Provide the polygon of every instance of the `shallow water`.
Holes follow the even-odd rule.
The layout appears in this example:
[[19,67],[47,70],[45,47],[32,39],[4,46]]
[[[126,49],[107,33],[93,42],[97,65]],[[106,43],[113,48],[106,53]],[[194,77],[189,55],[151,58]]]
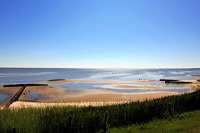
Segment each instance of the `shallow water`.
[[31,92],[26,94],[25,95],[26,98],[37,99],[42,99],[40,100],[44,99],[48,99],[44,97],[39,94],[34,92]]
[[5,101],[9,96],[5,94],[0,94],[0,103]]
[[175,88],[180,87],[184,87],[184,85],[178,84],[166,84],[163,82],[146,82],[130,83],[83,83],[76,82],[72,83],[64,83],[54,84],[50,84],[48,85],[56,86],[60,86],[69,88],[73,88],[88,89],[102,89],[101,85],[102,86],[106,85],[121,84],[136,85],[147,86],[151,86],[166,87],[173,87]]
[[68,89],[66,90],[65,91],[65,92],[70,93],[76,93],[80,91],[79,89]]
[[[190,90],[191,89],[190,87],[186,87],[182,85],[170,84],[166,84],[162,82],[149,82],[147,83],[127,83],[129,85],[141,85],[145,87],[143,88],[128,88],[118,89],[102,88],[102,86],[107,85],[113,85],[113,83],[70,83],[54,84],[50,84],[48,85],[56,86],[60,86],[66,88],[66,93],[69,88],[73,89],[73,91],[77,90],[77,91],[81,89],[97,89],[107,91],[121,93],[133,93],[150,92],[160,91],[175,92],[186,92]],[[148,86],[152,86],[165,87],[166,89],[156,89],[148,88]],[[171,89],[172,86],[175,89]],[[120,83],[114,83],[117,84],[122,84]],[[125,84],[127,84],[126,83],[122,83]],[[170,89],[167,89],[168,87]]]
[[188,89],[105,89],[108,91],[119,93],[140,93],[155,92],[178,92],[183,93],[188,91]]

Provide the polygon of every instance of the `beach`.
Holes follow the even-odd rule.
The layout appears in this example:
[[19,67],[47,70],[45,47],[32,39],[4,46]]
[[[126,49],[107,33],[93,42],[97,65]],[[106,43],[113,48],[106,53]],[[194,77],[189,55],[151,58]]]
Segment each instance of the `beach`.
[[0,108],[4,106],[12,97],[12,96],[16,94],[20,88],[21,87],[7,87],[9,88],[0,86],[0,96],[3,95],[3,97],[0,97],[1,102],[0,103]]
[[[179,95],[185,93],[189,93],[195,90],[199,85],[198,79],[199,79],[199,69],[52,69],[37,69],[33,68],[29,69],[24,68],[20,69],[14,68],[10,69],[6,68],[7,69],[0,69],[2,71],[1,75],[0,86],[12,84],[30,84],[35,85],[33,86],[27,86],[19,95],[9,107],[10,108],[35,107],[58,106],[98,106],[116,104],[120,104],[135,101],[141,101],[174,95]],[[22,86],[20,87],[0,87],[0,106],[4,107],[6,103],[8,103],[20,89]],[[178,81],[178,84],[171,83],[169,84],[164,81],[161,81],[161,79],[173,79]],[[35,86],[36,84],[43,84],[49,86]],[[186,84],[181,84],[185,82],[189,82]]]
[[[179,95],[184,93],[176,92],[165,91],[165,87],[154,86],[148,85],[141,86],[143,85],[136,85],[130,84],[128,83],[153,82],[163,82],[161,81],[105,81],[83,80],[63,80],[61,81],[53,81],[39,82],[42,83],[46,83],[50,84],[49,86],[27,86],[25,90],[24,90],[22,94],[17,101],[11,104],[9,108],[14,109],[14,108],[41,107],[64,106],[99,106],[116,104],[120,104],[127,103],[135,101],[141,101],[159,98],[174,95]],[[63,87],[57,86],[50,86],[52,85],[49,83],[78,83],[76,82],[83,83],[114,83],[110,85],[103,85],[100,87],[104,88],[117,89],[121,90],[126,89],[139,89],[139,90],[144,88],[155,89],[159,90],[160,91],[146,92],[128,93],[124,93],[110,92],[98,89],[86,89],[76,92],[72,92],[67,89]],[[15,88],[10,87],[6,88],[6,91],[5,91],[5,87],[1,87],[0,90],[11,94],[14,94],[19,87],[13,87]],[[166,89],[174,89],[173,87],[169,87]],[[196,86],[196,83],[192,84]]]
[[174,93],[164,92],[162,93],[157,93],[139,94],[116,94],[90,94],[82,96],[77,96],[66,98],[61,99],[54,101],[43,102],[39,101],[33,101],[31,102],[27,100],[21,100],[13,103],[9,108],[17,108],[38,107],[43,107],[62,106],[100,106],[116,104],[120,104],[127,103],[135,101],[141,101],[153,99],[157,98],[166,97],[164,96],[178,95],[178,93]]

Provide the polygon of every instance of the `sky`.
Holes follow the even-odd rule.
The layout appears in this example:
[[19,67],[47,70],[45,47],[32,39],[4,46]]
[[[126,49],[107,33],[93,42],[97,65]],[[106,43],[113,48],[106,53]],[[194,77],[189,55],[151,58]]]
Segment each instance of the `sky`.
[[60,68],[200,68],[199,50],[200,50],[200,0],[0,0],[0,67]]

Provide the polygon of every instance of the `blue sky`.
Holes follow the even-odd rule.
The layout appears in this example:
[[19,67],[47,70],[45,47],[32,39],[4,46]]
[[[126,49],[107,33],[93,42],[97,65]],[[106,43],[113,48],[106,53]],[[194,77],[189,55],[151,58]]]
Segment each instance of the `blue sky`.
[[199,51],[200,49],[200,0],[108,0],[0,0],[0,67],[47,67],[66,68],[70,67],[83,68],[169,68],[195,68],[200,67]]

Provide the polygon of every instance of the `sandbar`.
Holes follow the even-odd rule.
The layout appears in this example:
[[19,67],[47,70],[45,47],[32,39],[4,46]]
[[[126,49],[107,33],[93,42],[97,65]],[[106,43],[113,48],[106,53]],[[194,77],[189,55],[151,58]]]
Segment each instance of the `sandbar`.
[[[98,86],[102,88],[117,89],[161,89],[159,90],[166,89],[170,89],[168,90],[173,89],[181,89],[177,87],[164,87],[160,86],[148,85],[142,85],[128,84],[113,84],[109,85],[106,85]],[[184,88],[182,89],[187,88],[188,88],[188,85],[186,85],[182,87]]]
[[38,82],[36,83],[47,84],[51,84],[66,83],[132,83],[147,82],[165,82],[163,81],[154,81],[146,80],[128,81],[114,80],[82,80],[73,79],[69,80],[64,80],[52,81],[48,81]]

